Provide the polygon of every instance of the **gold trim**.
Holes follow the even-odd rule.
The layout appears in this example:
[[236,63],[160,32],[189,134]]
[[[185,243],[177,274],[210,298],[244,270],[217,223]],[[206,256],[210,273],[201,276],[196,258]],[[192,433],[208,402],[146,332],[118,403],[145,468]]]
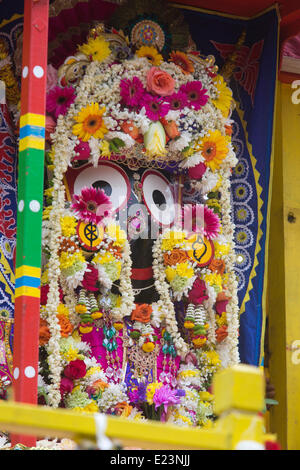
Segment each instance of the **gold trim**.
[[259,183],[259,179],[260,175],[256,168],[257,161],[253,153],[252,146],[248,139],[248,133],[246,127],[246,123],[244,119],[244,111],[241,110],[239,103],[235,101],[238,114],[244,130],[245,138],[247,147],[250,157],[254,174],[256,186],[258,205],[257,217],[258,219],[258,228],[256,244],[254,261],[252,269],[250,275],[247,290],[240,308],[240,316],[245,310],[245,304],[249,301],[250,297],[250,293],[253,287],[252,280],[256,275],[256,269],[258,265],[258,261],[257,256],[261,249],[260,241],[263,234],[261,227],[263,220],[262,210],[263,202],[261,198],[262,188]]

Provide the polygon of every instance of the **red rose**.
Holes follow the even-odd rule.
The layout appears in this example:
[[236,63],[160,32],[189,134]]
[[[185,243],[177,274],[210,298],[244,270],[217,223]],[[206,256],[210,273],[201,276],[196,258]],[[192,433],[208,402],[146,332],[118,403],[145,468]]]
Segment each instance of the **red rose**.
[[72,361],[65,367],[64,372],[65,377],[69,377],[68,378],[73,380],[81,378],[85,376],[86,372],[86,366],[84,361],[82,360],[77,359],[77,360]]
[[201,162],[195,166],[188,169],[188,173],[190,178],[193,179],[198,180],[202,178],[207,169],[206,165],[202,162]]
[[189,301],[194,304],[198,304],[198,305],[203,303],[203,301],[208,299],[208,297],[206,289],[206,285],[204,281],[197,278],[194,283],[192,288],[189,294]]
[[46,285],[41,286],[41,291],[40,304],[42,305],[46,305],[47,303],[47,299],[49,290],[49,286],[48,284]]
[[69,378],[67,377],[63,377],[61,380],[60,387],[60,391],[62,398],[65,394],[70,393],[71,393],[74,387],[73,381]]

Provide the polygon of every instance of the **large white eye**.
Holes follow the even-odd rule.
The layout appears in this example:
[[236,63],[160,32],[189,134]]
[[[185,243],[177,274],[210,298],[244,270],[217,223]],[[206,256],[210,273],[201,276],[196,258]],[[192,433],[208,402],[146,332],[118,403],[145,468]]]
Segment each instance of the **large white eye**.
[[92,187],[102,189],[110,199],[115,213],[118,212],[127,202],[130,196],[131,188],[128,177],[124,171],[117,165],[108,162],[104,162],[95,167],[89,167],[83,170],[74,181],[74,194],[79,195],[83,187]]
[[153,170],[148,170],[143,174],[142,181],[142,193],[144,202],[150,214],[160,225],[169,226],[173,224],[175,217],[175,204],[170,182],[160,173]]

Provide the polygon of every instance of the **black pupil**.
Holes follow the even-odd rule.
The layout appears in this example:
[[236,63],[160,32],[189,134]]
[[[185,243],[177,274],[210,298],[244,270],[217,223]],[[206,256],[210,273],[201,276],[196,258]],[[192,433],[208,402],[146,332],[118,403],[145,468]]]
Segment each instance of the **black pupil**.
[[96,189],[102,189],[108,197],[111,196],[112,192],[112,188],[110,184],[106,181],[100,180],[95,182],[91,185]]
[[152,198],[153,196],[153,200],[156,206],[160,208],[160,206],[167,204],[166,203],[166,201],[165,197],[162,192],[158,190],[154,190],[153,193]]

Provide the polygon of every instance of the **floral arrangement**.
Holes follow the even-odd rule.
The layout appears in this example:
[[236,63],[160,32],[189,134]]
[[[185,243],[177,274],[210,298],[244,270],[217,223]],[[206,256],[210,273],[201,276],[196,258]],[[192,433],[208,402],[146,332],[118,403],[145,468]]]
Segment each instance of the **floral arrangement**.
[[[98,411],[125,416],[131,419],[154,419],[167,420],[183,426],[209,426],[213,419],[211,384],[213,375],[218,369],[238,362],[238,317],[237,284],[234,273],[235,258],[230,200],[230,173],[236,162],[231,140],[231,123],[232,93],[210,58],[204,60],[194,49],[163,51],[158,47],[130,43],[121,31],[111,30],[107,33],[103,27],[95,29],[73,57],[67,59],[58,71],[50,74],[47,101],[49,132],[47,161],[50,185],[46,190],[43,229],[43,244],[46,258],[42,280],[41,322],[40,337],[41,352],[40,393],[50,406],[63,406],[86,412]],[[172,168],[188,180],[192,188],[201,192],[203,203],[184,208],[173,226],[161,232],[153,245],[153,264],[154,284],[160,300],[151,304],[136,303],[131,280],[131,252],[130,245],[114,214],[111,200],[102,190],[87,186],[67,204],[63,177],[69,166],[89,162],[96,167],[100,161],[109,159],[138,167]],[[181,327],[178,317],[178,307],[184,313]]]

